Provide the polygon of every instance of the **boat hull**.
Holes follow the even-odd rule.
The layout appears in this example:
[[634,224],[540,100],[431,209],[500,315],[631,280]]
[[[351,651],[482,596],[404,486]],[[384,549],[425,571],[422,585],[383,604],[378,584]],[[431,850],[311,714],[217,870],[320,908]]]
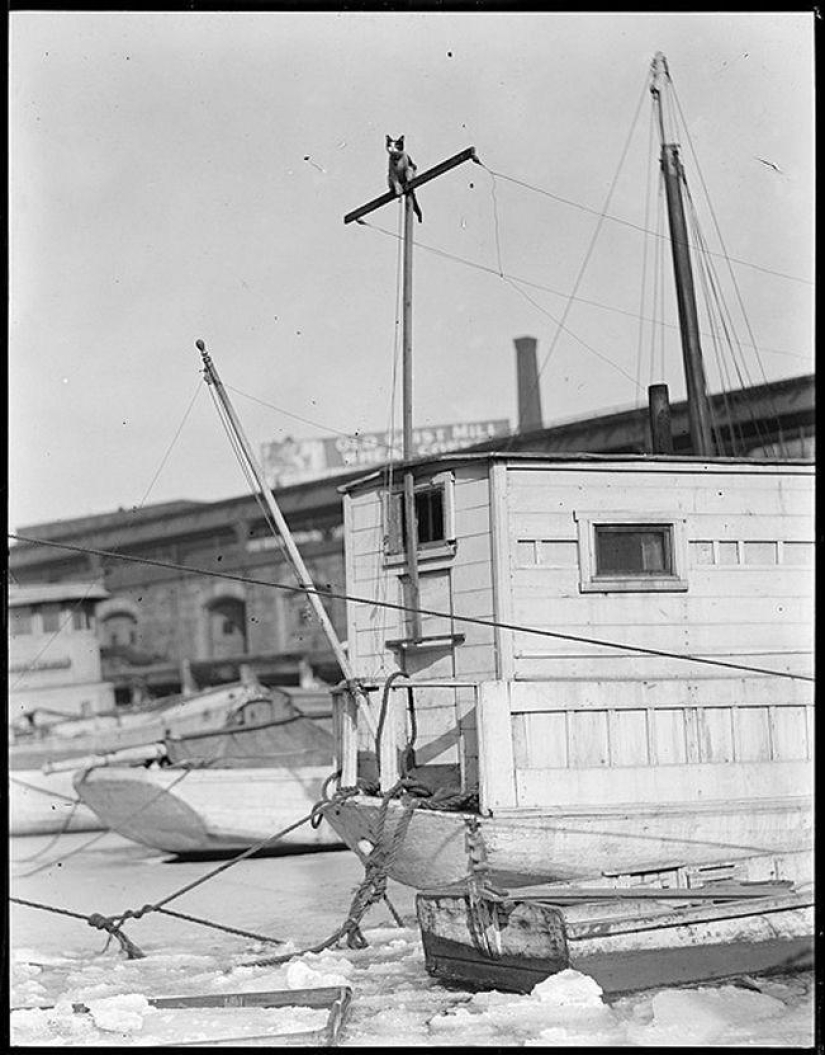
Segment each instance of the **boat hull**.
[[471,901],[466,895],[417,895],[417,909],[428,973],[442,979],[474,987],[529,992],[541,980],[564,969],[573,969],[592,976],[606,994],[720,979],[737,975],[806,969],[813,967],[813,893],[678,906],[661,902],[609,901],[566,905],[515,899]]
[[[323,783],[329,774],[328,767],[282,767],[186,769],[167,767],[106,766],[81,774],[75,780],[76,793],[106,825],[125,837],[146,846],[178,854],[245,850],[307,815],[320,797]],[[339,836],[324,822],[316,829],[307,822],[272,845],[274,851],[342,846]]]
[[9,832],[11,836],[45,835],[67,832],[104,830],[105,825],[95,813],[79,801],[72,784],[72,772],[44,774],[41,770],[16,770],[9,774]]
[[[467,838],[471,826],[477,823],[487,873],[494,883],[510,888],[546,882],[576,881],[593,876],[645,872],[739,860],[760,855],[804,853],[812,848],[811,802],[792,801],[771,804],[731,803],[704,806],[604,807],[600,809],[516,812],[491,816],[418,808],[414,809],[405,836],[386,866],[390,878],[420,890],[436,889],[463,881],[469,873]],[[325,817],[351,849],[366,853],[378,840],[381,799],[361,795],[335,801],[325,810]],[[388,844],[406,811],[398,800],[392,800],[386,812],[382,842]]]

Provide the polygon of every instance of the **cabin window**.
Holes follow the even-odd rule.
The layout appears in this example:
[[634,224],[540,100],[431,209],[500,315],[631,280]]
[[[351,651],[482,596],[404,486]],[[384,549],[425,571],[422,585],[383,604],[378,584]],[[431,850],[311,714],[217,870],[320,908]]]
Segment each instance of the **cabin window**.
[[667,525],[624,525],[607,524],[595,526],[596,577],[621,577],[647,575],[673,575],[671,527]]
[[86,630],[92,628],[92,615],[85,609],[76,607],[72,611],[72,626],[74,630]]
[[576,518],[579,530],[580,588],[583,592],[623,592],[657,590],[684,590],[688,587],[681,570],[685,565],[684,523],[683,519],[649,516],[642,520],[635,514],[577,514]]
[[[450,556],[455,552],[453,498],[453,477],[451,473],[442,473],[428,481],[416,484],[414,488],[414,506],[419,558],[423,559]],[[385,514],[384,551],[387,563],[404,563],[406,554],[407,536],[403,486],[399,486],[384,497]]]

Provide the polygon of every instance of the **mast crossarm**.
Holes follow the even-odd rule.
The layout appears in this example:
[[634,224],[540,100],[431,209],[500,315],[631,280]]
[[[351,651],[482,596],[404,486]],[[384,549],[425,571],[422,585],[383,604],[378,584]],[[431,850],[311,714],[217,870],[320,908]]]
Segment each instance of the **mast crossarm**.
[[408,183],[401,194],[390,191],[346,214],[343,222],[347,224],[357,220],[400,196],[437,177],[454,167],[468,160],[480,164],[479,160],[476,155],[475,148],[471,146],[412,179]]

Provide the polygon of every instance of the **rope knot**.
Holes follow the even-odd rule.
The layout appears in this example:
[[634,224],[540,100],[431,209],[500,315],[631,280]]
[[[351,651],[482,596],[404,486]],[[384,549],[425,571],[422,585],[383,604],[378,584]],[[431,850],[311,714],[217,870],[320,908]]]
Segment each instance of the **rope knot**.
[[128,959],[136,959],[145,958],[145,954],[120,930],[120,925],[115,923],[114,919],[98,913],[92,913],[87,919],[88,924],[95,929],[106,931],[109,935],[116,938]]

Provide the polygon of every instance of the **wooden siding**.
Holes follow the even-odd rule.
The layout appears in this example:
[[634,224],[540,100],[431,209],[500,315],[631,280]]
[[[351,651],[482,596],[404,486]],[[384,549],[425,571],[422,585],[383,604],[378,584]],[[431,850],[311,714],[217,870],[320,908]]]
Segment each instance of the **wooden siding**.
[[[595,805],[606,802],[701,801],[810,795],[812,789],[813,729],[813,688],[810,683],[789,679],[746,677],[660,681],[576,681],[547,683],[495,682],[481,687],[481,737],[484,747],[482,797],[489,809]],[[501,774],[508,766],[511,778]]]
[[[710,470],[672,469],[661,463],[657,466],[568,467],[564,470],[509,465],[507,475],[507,494],[510,607],[512,623],[548,633],[513,632],[510,637],[516,679],[588,678],[597,669],[599,678],[696,676],[698,665],[551,636],[554,631],[567,635],[686,654],[802,672],[810,670],[813,642],[813,578],[808,548],[813,542],[811,474],[767,468],[743,471],[716,465]],[[678,554],[687,590],[584,593],[578,518],[628,516],[671,516],[683,520],[686,552]]]
[[[813,717],[808,683],[747,673],[738,666],[805,674],[812,669],[813,583],[812,478],[807,468],[675,465],[667,462],[547,465],[499,461],[454,467],[455,553],[420,562],[421,605],[442,614],[424,617],[424,633],[464,635],[461,644],[408,651],[404,668],[413,679],[454,679],[479,684],[478,704],[473,690],[423,686],[415,692],[418,765],[459,767],[465,789],[480,780],[483,809],[533,808],[616,799],[618,794],[702,799],[697,775],[725,766],[724,794],[748,796],[754,787],[769,788],[777,765],[801,795],[811,760]],[[583,592],[581,531],[595,518],[609,523],[611,516],[678,519],[678,589]],[[387,564],[384,557],[381,498],[379,489],[346,496],[349,592],[401,604],[403,563]],[[398,668],[399,657],[385,642],[406,636],[402,614],[356,603],[348,610],[350,652],[356,675],[379,686]],[[393,726],[402,740],[411,732],[404,693],[393,692]],[[599,645],[599,641],[659,650],[657,657]],[[517,630],[461,622],[463,616],[524,627]],[[720,667],[698,661],[715,658],[734,666]]]
[[[419,565],[420,607],[444,614],[422,616],[422,634],[431,636],[461,634],[465,641],[454,648],[408,651],[404,668],[413,679],[474,681],[495,676],[494,629],[449,617],[461,615],[490,620],[494,611],[491,561],[489,491],[486,465],[470,464],[456,470],[453,490],[455,535],[458,541],[454,557],[422,558]],[[478,756],[475,693],[444,687],[417,688],[414,698],[417,723],[416,758],[419,765],[456,766],[465,787],[477,785]],[[378,489],[345,497],[348,593],[402,605],[404,562],[387,565],[383,550],[382,496]],[[348,616],[348,635],[351,661],[357,677],[380,686],[399,665],[398,656],[385,642],[407,637],[403,613],[364,604],[350,604]],[[406,707],[406,692],[391,693],[397,729],[405,723],[398,713]],[[368,737],[360,731],[362,752],[369,748]]]

